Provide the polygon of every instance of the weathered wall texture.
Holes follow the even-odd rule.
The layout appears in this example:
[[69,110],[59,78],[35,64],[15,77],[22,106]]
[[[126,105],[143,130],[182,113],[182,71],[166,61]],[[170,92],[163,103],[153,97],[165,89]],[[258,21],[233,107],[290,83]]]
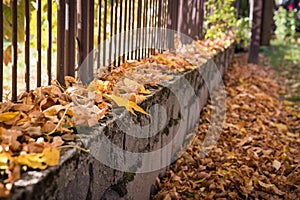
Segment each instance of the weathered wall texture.
[[[106,166],[93,157],[91,154],[81,152],[76,149],[69,149],[64,151],[59,165],[40,172],[29,172],[22,175],[22,178],[15,183],[12,199],[21,199],[25,200],[42,199],[106,199],[149,199],[151,191],[155,191],[155,180],[157,176],[165,171],[165,168],[153,172],[145,173],[129,173],[116,170]],[[157,103],[165,107],[167,114],[167,125],[157,134],[151,138],[141,139],[135,139],[121,131],[113,119],[105,127],[90,129],[89,132],[96,134],[83,135],[82,140],[85,145],[94,143],[93,147],[101,153],[106,150],[101,148],[97,143],[102,136],[96,133],[104,132],[109,139],[121,148],[133,152],[143,151],[148,152],[159,149],[169,143],[177,133],[182,132],[184,137],[188,137],[188,135],[194,128],[199,118],[200,112],[195,112],[196,108],[202,109],[207,102],[208,94],[208,90],[200,74],[197,70],[193,70],[177,77],[166,87],[159,88],[156,93],[140,105],[145,109]],[[215,85],[213,77],[215,72],[210,70],[214,60],[217,65],[222,75],[230,63],[233,53],[233,48],[228,48],[201,66],[202,70],[206,70],[205,73],[213,73],[208,75],[211,79],[209,84]],[[187,102],[182,110],[176,97],[168,88],[172,88],[175,90],[179,88],[184,92],[182,101]],[[188,80],[199,100],[191,99],[192,95],[188,94],[188,90],[182,90],[182,80]],[[167,155],[161,154],[156,160],[167,160],[178,151],[173,144]],[[138,115],[137,120],[141,125],[149,123],[149,119],[142,115]],[[161,114],[159,109],[154,109],[153,114],[159,117]],[[129,118],[123,112],[120,116],[124,122]],[[133,167],[139,168],[140,162],[138,158]],[[110,156],[109,151],[106,156]]]

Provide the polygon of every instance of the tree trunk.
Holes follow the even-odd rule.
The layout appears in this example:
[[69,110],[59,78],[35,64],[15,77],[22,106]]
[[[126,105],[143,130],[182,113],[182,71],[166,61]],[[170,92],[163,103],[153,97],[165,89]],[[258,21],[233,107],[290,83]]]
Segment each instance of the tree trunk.
[[257,0],[253,1],[254,5],[253,8],[253,12],[252,17],[253,15],[251,30],[251,41],[249,53],[248,62],[251,63],[257,64],[259,60],[259,51],[260,43],[261,25],[262,18],[263,4],[263,0]]
[[270,41],[272,33],[273,14],[274,5],[274,1],[270,0],[268,0],[263,2],[263,16],[261,30],[261,45],[270,45]]

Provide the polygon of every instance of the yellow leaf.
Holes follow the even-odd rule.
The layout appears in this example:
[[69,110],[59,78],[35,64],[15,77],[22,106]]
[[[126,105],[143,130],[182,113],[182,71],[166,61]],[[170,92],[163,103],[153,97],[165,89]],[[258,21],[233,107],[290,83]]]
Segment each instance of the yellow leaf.
[[6,122],[11,120],[15,118],[19,113],[20,112],[4,112],[6,113],[1,113],[0,116],[0,122]]
[[111,85],[109,81],[95,80],[93,81],[88,85],[87,89],[91,92],[96,92],[94,93],[99,94],[106,93],[111,91]]
[[34,169],[46,169],[47,167],[47,166],[44,162],[43,164],[42,153],[33,153],[31,154],[23,154],[17,157],[16,158],[16,162],[17,162],[22,165],[25,165]]
[[60,155],[60,151],[56,149],[52,148],[45,148],[43,152],[42,151],[43,157],[43,159],[45,163],[49,166],[54,166],[58,164],[59,162]]
[[134,102],[128,100],[124,98],[117,96],[113,94],[109,96],[107,97],[109,97],[119,106],[123,106],[132,113],[132,114],[136,116],[136,113],[135,115],[134,110],[140,112],[144,114],[149,115],[149,114],[140,107]]
[[3,153],[0,153],[0,168],[1,170],[9,168],[8,167],[9,154],[5,153],[1,152]]
[[149,94],[151,93],[150,91],[145,89],[144,86],[133,80],[126,78],[124,79],[124,83],[127,87],[138,86],[139,88],[139,93],[145,94]]
[[18,163],[24,165],[25,165],[34,169],[46,169],[48,165],[49,166],[54,166],[58,164],[59,162],[60,155],[60,151],[56,149],[49,148],[45,148],[42,153],[23,154],[15,158]]

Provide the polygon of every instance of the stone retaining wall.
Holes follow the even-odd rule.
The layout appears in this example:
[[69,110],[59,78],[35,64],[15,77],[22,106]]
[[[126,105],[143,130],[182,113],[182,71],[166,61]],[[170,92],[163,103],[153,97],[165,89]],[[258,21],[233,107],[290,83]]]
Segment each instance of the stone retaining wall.
[[[158,175],[166,170],[166,167],[153,172],[143,173],[132,173],[119,171],[106,166],[96,159],[89,153],[85,153],[76,149],[68,149],[63,151],[59,165],[43,171],[32,171],[23,174],[20,180],[16,181],[12,194],[12,199],[32,200],[35,199],[81,199],[149,199],[151,192],[155,191],[155,180]],[[201,110],[207,101],[208,95],[208,90],[204,83],[198,70],[193,70],[176,77],[167,87],[161,87],[143,103],[140,105],[146,110],[153,105],[157,103],[165,107],[167,115],[167,123],[159,133],[150,138],[136,139],[132,136],[126,134],[119,129],[115,119],[111,119],[106,126],[88,129],[88,132],[95,134],[81,135],[82,141],[85,145],[94,147],[101,153],[106,150],[100,147],[97,143],[104,135],[96,133],[103,133],[115,144],[121,148],[133,152],[149,152],[159,149],[169,143],[178,132],[184,132],[184,137],[193,130],[199,119],[200,112],[195,112],[196,107]],[[217,54],[214,58],[209,60],[200,67],[209,73],[216,73],[209,70],[214,61],[223,75],[226,69],[231,61],[233,53],[233,48],[231,47]],[[192,95],[187,93],[181,95],[187,103],[182,110],[176,97],[168,88],[182,88],[182,80],[188,80],[199,100],[191,99]],[[176,153],[179,149],[170,149],[166,155],[162,153],[157,160],[162,161],[171,159],[172,155]],[[149,118],[143,115],[137,115],[136,122],[142,125],[149,123]],[[126,112],[122,112],[117,116],[123,121],[129,120]],[[155,109],[151,112],[159,118],[162,114],[159,109]],[[140,168],[140,161],[138,158],[135,164],[134,162],[132,167]],[[211,82],[206,84],[215,84],[212,77]],[[106,152],[109,157],[110,152]],[[214,77],[214,74],[208,75]],[[157,124],[153,126],[158,126],[161,124]]]

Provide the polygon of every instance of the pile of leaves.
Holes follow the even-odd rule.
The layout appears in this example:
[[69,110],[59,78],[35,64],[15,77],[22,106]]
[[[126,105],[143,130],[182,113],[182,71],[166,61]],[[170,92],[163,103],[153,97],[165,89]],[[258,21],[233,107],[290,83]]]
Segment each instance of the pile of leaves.
[[275,82],[271,69],[245,63],[245,57],[235,58],[235,63],[228,70],[225,80],[227,95],[226,108],[227,106],[226,121],[224,125],[218,142],[206,156],[201,156],[201,147],[207,130],[210,125],[210,112],[215,108],[211,105],[206,106],[203,110],[198,128],[198,133],[182,156],[170,168],[162,178],[157,178],[158,192],[151,199],[162,199],[166,200],[173,199],[300,199],[300,117],[285,106],[283,102],[278,100],[278,94],[283,88]]
[[[147,115],[149,114],[137,105],[146,99],[147,95],[151,95],[152,91],[161,83],[173,79],[173,75],[197,68],[187,60],[195,60],[199,64],[215,54],[216,52],[225,48],[218,40],[207,43],[199,41],[192,44],[187,47],[182,45],[181,49],[186,49],[180,52],[168,52],[158,53],[140,61],[126,61],[121,66],[101,68],[98,73],[98,77],[87,86],[83,86],[72,77],[65,77],[65,87],[54,80],[50,86],[40,87],[30,91],[20,94],[16,103],[9,101],[0,104],[0,197],[9,197],[13,187],[13,183],[21,177],[21,172],[34,169],[41,170],[45,169],[49,166],[54,166],[58,164],[60,159],[61,149],[69,147],[75,147],[85,151],[89,151],[81,148],[76,140],[78,136],[76,127],[81,126],[94,126],[108,114],[113,106],[121,106],[127,108],[134,116],[136,111]],[[188,55],[186,58],[184,51]]]

